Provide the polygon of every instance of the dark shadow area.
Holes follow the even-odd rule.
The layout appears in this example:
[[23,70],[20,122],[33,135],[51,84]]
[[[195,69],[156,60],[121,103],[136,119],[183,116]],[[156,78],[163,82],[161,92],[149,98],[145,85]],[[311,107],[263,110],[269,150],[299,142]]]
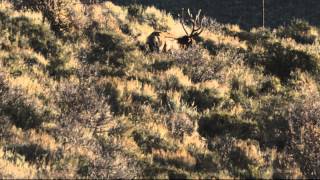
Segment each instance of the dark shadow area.
[[236,117],[226,114],[213,113],[213,114],[207,117],[204,117],[199,120],[199,127],[198,131],[201,136],[206,137],[212,138],[216,136],[225,136],[227,135],[241,139],[258,139],[259,130],[257,126],[251,123],[242,121],[242,120],[236,118]]
[[266,51],[261,57],[261,54],[256,54],[252,55],[249,59],[249,64],[254,65],[262,65],[265,69],[265,73],[275,75],[280,78],[285,83],[290,77],[291,73],[297,70],[301,70],[303,72],[307,72],[313,75],[317,76],[319,72],[319,67],[317,58],[302,51],[292,49],[284,47],[279,43],[267,43],[263,46],[265,46]]
[[173,166],[180,169],[184,169],[186,170],[193,171],[195,170],[194,165],[191,165],[185,162],[181,159],[177,158],[171,159],[167,159],[163,157],[159,156],[157,156],[157,155],[153,157],[153,161],[156,163],[162,164],[160,165],[163,166]]
[[132,93],[132,98],[133,102],[135,102],[141,104],[152,104],[153,102],[152,97],[138,94],[139,93]]
[[[201,8],[206,15],[216,19],[218,22],[225,23],[239,24],[242,28],[247,29],[254,27],[258,27],[262,26],[262,1],[254,0],[228,0],[224,1],[218,0],[200,0],[202,1],[194,0],[163,0],[159,1],[153,0],[137,0],[133,1],[123,0],[111,0],[115,3],[121,5],[129,5],[135,3],[150,6],[154,6],[160,9],[166,10],[175,16],[181,12],[181,8],[189,8],[195,11]],[[271,27],[276,27],[285,23],[286,23],[295,18],[300,18],[305,19],[314,25],[319,25],[320,11],[318,10],[320,7],[320,3],[316,0],[308,0],[304,1],[300,0],[265,0],[266,26]]]
[[197,153],[195,156],[197,161],[195,167],[196,171],[207,172],[207,173],[219,171],[218,170],[219,165],[213,160],[217,157],[213,157],[211,154],[205,153]]
[[176,170],[168,169],[169,168],[164,168],[157,166],[154,164],[148,164],[147,168],[144,169],[143,174],[147,177],[151,178],[158,177],[156,176],[162,174],[166,174],[168,175],[168,179],[187,179],[188,177],[188,175],[181,172],[177,172]]
[[171,68],[174,64],[174,62],[172,61],[158,61],[154,62],[151,66],[150,68],[149,66],[150,71],[165,71]]
[[21,94],[22,93],[15,89],[10,89],[7,83],[0,73],[0,118],[5,118],[0,121],[5,121],[3,122],[5,123],[0,125],[4,127],[9,121],[18,127],[24,129],[36,128],[40,126],[44,120],[48,117],[49,113],[50,112],[46,112],[41,114],[38,113],[33,105],[27,102],[26,98],[21,95]]
[[133,137],[135,141],[143,152],[147,154],[152,152],[152,150],[158,150],[162,149],[168,151],[166,150],[172,151],[176,150],[176,147],[170,147],[170,145],[163,139],[157,135],[155,135],[151,134],[146,131],[134,131],[132,134]]
[[219,103],[221,103],[223,99],[220,97],[219,96],[217,91],[213,89],[206,89],[200,90],[194,89],[190,89],[183,93],[182,99],[190,105],[192,105],[196,106],[199,111],[201,111],[212,108],[213,107],[219,105]]
[[[1,87],[0,90],[0,116],[2,116],[7,117],[9,121],[18,127],[24,129],[36,128],[40,126],[48,114],[41,114],[37,113],[33,106],[30,104],[26,103],[24,98],[19,94],[10,94],[8,90],[5,90],[8,92],[1,93]],[[1,81],[0,84],[1,86]]]
[[90,37],[92,42],[94,42],[92,46],[89,50],[83,60],[88,59],[86,60],[90,63],[100,62],[99,63],[111,65],[117,67],[126,67],[127,63],[129,63],[129,58],[127,57],[127,53],[129,53],[135,50],[136,48],[137,47],[131,44],[125,44],[127,43],[125,39],[123,37],[116,34],[112,32],[106,31],[101,32],[98,30],[93,30],[91,29],[89,33],[88,31],[88,36]]
[[35,144],[28,144],[26,145],[16,145],[8,147],[7,146],[7,150],[17,153],[24,156],[26,158],[25,160],[31,163],[35,163],[41,161],[48,163],[49,160],[53,155],[50,151],[46,150],[39,146]]
[[23,129],[27,129],[39,127],[42,124],[43,120],[35,111],[33,107],[22,102],[10,102],[7,106],[2,109],[3,114],[9,117],[13,124],[14,124],[18,127],[22,128]]
[[104,87],[103,93],[107,98],[108,96],[108,103],[110,106],[112,112],[118,115],[122,113],[121,110],[124,107],[121,107],[119,100],[119,92],[111,83],[107,83]]

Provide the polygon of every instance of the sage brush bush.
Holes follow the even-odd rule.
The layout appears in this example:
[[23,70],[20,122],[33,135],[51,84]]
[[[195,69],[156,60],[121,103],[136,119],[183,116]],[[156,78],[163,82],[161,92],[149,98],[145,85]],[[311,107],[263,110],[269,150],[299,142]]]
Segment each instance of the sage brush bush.
[[315,94],[298,101],[291,106],[288,121],[289,119],[290,137],[290,151],[293,155],[295,159],[299,164],[304,175],[309,178],[317,178],[320,174],[320,163],[319,158],[320,140],[320,132],[319,134],[320,127],[320,123],[319,119],[320,115],[320,98],[318,94]]

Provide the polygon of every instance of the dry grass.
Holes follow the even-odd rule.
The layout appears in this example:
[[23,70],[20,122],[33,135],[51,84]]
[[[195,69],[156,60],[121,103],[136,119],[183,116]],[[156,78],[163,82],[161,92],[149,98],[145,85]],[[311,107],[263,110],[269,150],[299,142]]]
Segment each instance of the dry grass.
[[31,165],[25,161],[23,157],[17,158],[16,161],[16,163],[6,159],[9,159],[15,156],[15,155],[9,152],[5,152],[1,147],[0,152],[0,165],[1,163],[0,173],[1,177],[7,179],[13,178],[16,179],[35,178],[37,177],[37,169],[35,166]]

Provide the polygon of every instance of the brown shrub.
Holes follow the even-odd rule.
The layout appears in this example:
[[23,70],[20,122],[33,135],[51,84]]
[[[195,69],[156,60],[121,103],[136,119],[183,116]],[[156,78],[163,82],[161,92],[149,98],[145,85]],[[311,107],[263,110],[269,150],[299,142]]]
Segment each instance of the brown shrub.
[[167,123],[166,123],[168,128],[174,136],[178,138],[178,139],[182,139],[184,135],[191,135],[195,128],[194,127],[194,123],[189,115],[185,113],[173,113],[167,121]]
[[319,119],[320,115],[320,99],[319,95],[311,95],[304,99],[293,104],[290,110],[289,120],[290,138],[290,149],[293,154],[296,161],[300,164],[302,172],[307,178],[316,178],[320,176],[320,123]]

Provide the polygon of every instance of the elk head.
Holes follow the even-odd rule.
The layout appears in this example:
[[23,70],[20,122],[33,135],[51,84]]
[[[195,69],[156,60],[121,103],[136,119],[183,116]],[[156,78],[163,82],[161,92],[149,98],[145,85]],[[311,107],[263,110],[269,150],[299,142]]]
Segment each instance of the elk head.
[[[187,10],[188,15],[187,20],[185,18],[184,11],[182,8],[182,13],[183,14],[179,15],[180,21],[181,24],[183,29],[186,34],[187,35],[177,38],[178,43],[182,46],[182,47],[187,48],[193,45],[195,41],[196,38],[202,33],[204,29],[203,25],[204,21],[204,17],[200,17],[201,15],[201,8],[195,16],[190,12],[190,9]],[[186,22],[189,23],[187,22],[191,23],[191,32],[189,33],[186,28]]]

